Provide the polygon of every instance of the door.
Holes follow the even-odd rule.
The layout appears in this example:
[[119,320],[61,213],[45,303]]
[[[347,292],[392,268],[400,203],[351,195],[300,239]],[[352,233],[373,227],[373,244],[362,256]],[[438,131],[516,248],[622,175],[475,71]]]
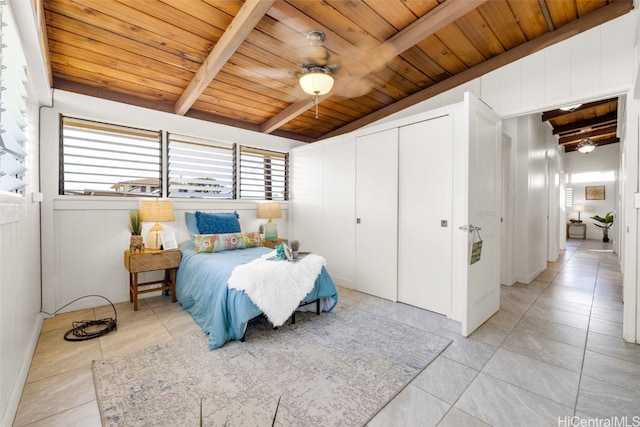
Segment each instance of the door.
[[[501,123],[498,115],[476,98],[466,92],[464,105],[466,124],[460,127],[466,130],[459,140],[454,158],[454,172],[459,178],[454,180],[454,194],[459,194],[454,199],[454,210],[460,214],[456,217],[460,221],[454,243],[454,303],[462,324],[461,334],[467,337],[498,310],[500,305],[501,239],[500,227],[501,207]],[[470,264],[470,251],[476,235],[475,228],[479,231],[483,243],[480,260]]]
[[397,128],[387,130],[356,138],[356,216],[355,289],[373,295],[394,301],[397,297],[397,248],[398,174],[398,133]]
[[453,137],[453,121],[451,115],[447,115],[401,127],[399,131],[398,260],[398,300],[402,302],[449,316],[451,309],[451,238]]

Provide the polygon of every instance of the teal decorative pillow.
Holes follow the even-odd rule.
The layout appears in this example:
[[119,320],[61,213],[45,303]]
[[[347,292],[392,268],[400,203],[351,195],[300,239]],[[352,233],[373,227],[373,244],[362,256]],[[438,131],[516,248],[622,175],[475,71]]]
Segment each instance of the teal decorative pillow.
[[213,234],[195,234],[194,239],[195,249],[197,253],[203,252],[208,253],[219,252],[227,250],[243,249],[248,248],[262,246],[262,241],[259,232],[251,232],[247,233],[235,233]]
[[191,240],[193,240],[195,235],[200,233],[198,227],[198,225],[197,220],[195,212],[186,212],[185,217],[187,228],[189,232]]
[[229,213],[211,213],[196,211],[195,215],[197,222],[197,227],[200,234],[214,234],[237,233],[241,232],[239,221],[237,212]]

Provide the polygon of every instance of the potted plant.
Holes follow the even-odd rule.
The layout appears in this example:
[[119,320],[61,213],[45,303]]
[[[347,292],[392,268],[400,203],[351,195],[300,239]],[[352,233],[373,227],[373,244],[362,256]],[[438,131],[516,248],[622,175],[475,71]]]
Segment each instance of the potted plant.
[[292,255],[294,259],[298,259],[299,241],[297,240],[293,240],[290,242],[290,246],[292,251]]
[[141,252],[144,248],[143,238],[141,234],[142,232],[142,222],[140,218],[140,214],[138,210],[133,210],[129,212],[129,217],[128,228],[131,234],[130,243],[130,251],[133,252],[139,251]]
[[603,217],[597,215],[590,217],[599,223],[594,223],[595,226],[600,227],[603,231],[603,242],[609,242],[608,232],[609,228],[613,225],[614,218],[611,211],[609,212]]

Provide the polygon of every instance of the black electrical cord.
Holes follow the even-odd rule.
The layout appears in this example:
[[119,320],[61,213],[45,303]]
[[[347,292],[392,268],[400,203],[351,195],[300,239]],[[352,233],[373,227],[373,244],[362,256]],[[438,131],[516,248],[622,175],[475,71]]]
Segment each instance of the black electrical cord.
[[114,313],[114,318],[107,318],[96,320],[90,320],[76,321],[72,322],[73,328],[65,333],[64,339],[68,341],[82,341],[100,337],[105,335],[113,331],[117,330],[117,312],[112,302],[104,296],[98,295],[85,295],[87,296],[80,297],[68,303],[61,307],[53,313],[49,313],[42,311],[45,314],[53,316],[61,310],[81,299],[91,297],[99,297],[105,299],[112,306]]

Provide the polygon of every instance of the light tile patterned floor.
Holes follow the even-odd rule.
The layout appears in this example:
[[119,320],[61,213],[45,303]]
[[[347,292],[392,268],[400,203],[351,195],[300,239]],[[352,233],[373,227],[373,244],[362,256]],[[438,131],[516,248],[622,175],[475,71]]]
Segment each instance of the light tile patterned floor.
[[[617,257],[610,252],[602,252],[603,244],[597,241],[570,240],[560,259],[531,283],[502,288],[500,311],[468,338],[461,337],[459,323],[430,312],[373,297],[340,287],[340,303],[355,306],[451,339],[453,343],[405,389],[369,422],[369,426],[558,426],[558,417],[640,417],[640,346],[626,343],[622,339],[622,289]],[[111,306],[63,314],[45,321],[15,421],[13,426],[100,426],[100,421],[91,372],[91,360],[122,354],[199,330],[189,315],[167,298],[158,296],[141,300],[139,312],[133,312],[129,303],[117,304],[119,332],[81,343],[67,343],[62,338],[72,321],[112,317]]]

